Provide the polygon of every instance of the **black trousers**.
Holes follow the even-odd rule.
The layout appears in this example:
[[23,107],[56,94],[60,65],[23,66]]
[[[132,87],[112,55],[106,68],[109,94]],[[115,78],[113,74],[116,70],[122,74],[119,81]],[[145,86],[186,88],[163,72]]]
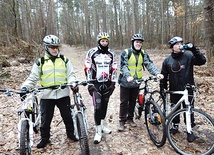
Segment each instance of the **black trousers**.
[[74,134],[74,130],[72,117],[70,107],[70,98],[69,96],[58,99],[41,99],[40,105],[41,115],[41,125],[40,129],[41,133],[41,138],[45,140],[48,140],[50,137],[50,129],[51,129],[50,125],[54,114],[54,109],[56,105],[58,107],[62,118],[66,128],[66,131],[67,135]]
[[112,94],[115,88],[116,87],[107,87],[107,86],[103,84],[99,84],[99,83],[94,86],[97,88],[93,89],[91,89],[90,88],[89,93],[92,97],[94,108],[94,117],[95,123],[96,125],[100,125],[101,124],[101,120],[104,119],[105,119],[107,112],[108,104],[110,97]]
[[139,91],[139,87],[133,88],[127,88],[120,86],[120,103],[119,120],[121,122],[125,122],[127,120],[133,120],[134,115],[134,111],[136,103],[136,101]]

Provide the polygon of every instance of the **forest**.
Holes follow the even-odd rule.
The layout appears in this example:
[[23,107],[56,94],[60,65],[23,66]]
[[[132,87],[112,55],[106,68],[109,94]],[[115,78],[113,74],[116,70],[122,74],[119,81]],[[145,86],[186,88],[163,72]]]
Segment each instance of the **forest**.
[[142,33],[145,39],[144,48],[149,49],[155,48],[162,49],[168,48],[167,44],[170,39],[175,36],[179,36],[183,38],[185,42],[191,42],[201,48],[206,50],[206,55],[210,63],[214,54],[214,18],[213,11],[214,1],[212,0],[80,0],[0,0],[0,21],[0,47],[10,46],[12,44],[16,44],[16,40],[20,39],[28,43],[32,46],[37,47],[42,44],[43,37],[48,34],[53,34],[59,36],[62,42],[74,46],[82,45],[86,48],[96,45],[95,39],[97,34],[102,31],[109,33],[111,37],[110,44],[113,48],[120,49],[129,46],[131,36],[135,33]]
[[[22,83],[28,76],[31,70],[33,62],[42,54],[44,54],[44,47],[42,41],[46,35],[51,34],[58,36],[62,42],[61,53],[65,55],[71,60],[79,80],[85,79],[83,67],[86,53],[92,47],[97,46],[96,37],[99,32],[107,32],[110,36],[110,48],[113,49],[118,57],[123,49],[129,47],[131,44],[130,40],[132,35],[136,33],[141,33],[145,39],[143,47],[150,55],[152,60],[160,71],[164,59],[170,52],[168,45],[168,41],[175,36],[183,37],[184,43],[191,42],[200,49],[201,52],[206,55],[207,61],[205,65],[195,67],[195,82],[200,91],[197,101],[196,107],[201,109],[213,117],[214,113],[213,109],[214,103],[214,42],[214,0],[0,0],[0,80],[1,88],[7,88],[19,90]],[[178,155],[168,142],[162,148],[157,148],[149,138],[143,118],[139,120],[136,120],[137,126],[136,128],[127,127],[125,132],[117,132],[119,111],[119,86],[117,83],[114,93],[110,99],[107,116],[108,124],[113,132],[111,135],[104,135],[102,142],[98,145],[93,144],[94,132],[94,122],[93,105],[86,87],[80,89],[85,103],[87,107],[89,126],[89,141],[91,154],[98,155],[130,155],[135,154],[146,155],[151,154],[166,155]],[[19,94],[15,96],[16,103],[12,98],[0,93],[0,154],[14,155],[18,154],[17,123],[17,110],[21,107]],[[64,155],[66,154],[79,155],[80,151],[79,143],[72,143],[67,139],[64,125],[61,120],[60,111],[56,109],[55,115],[53,120],[51,134],[51,144],[44,149],[37,149],[36,145],[40,138],[39,134],[34,134],[34,144],[32,150],[32,154],[41,155]],[[145,71],[143,75],[148,78],[149,73]],[[187,148],[197,148],[194,144]],[[186,146],[186,142],[182,145]]]

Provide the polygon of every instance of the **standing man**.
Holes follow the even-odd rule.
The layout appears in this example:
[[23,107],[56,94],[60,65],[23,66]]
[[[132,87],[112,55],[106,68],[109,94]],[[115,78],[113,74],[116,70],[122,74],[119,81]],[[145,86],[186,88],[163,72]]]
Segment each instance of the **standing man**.
[[[22,84],[21,91],[25,92],[26,91],[34,87],[37,83],[37,81],[40,81],[40,85],[45,87],[48,86],[58,85],[66,83],[71,83],[77,80],[76,79],[71,62],[64,56],[60,54],[59,48],[60,46],[60,42],[59,38],[54,35],[46,35],[43,40],[45,49],[45,55],[39,59],[35,62],[32,68],[31,73],[24,83]],[[40,129],[41,135],[41,141],[37,144],[37,148],[43,148],[50,142],[49,137],[50,139],[50,125],[53,117],[55,105],[59,108],[61,116],[65,125],[66,129],[67,137],[73,141],[77,141],[77,140],[74,134],[74,130],[70,107],[70,89],[67,87],[63,89],[45,89],[42,94],[40,103],[41,117],[41,125]]]
[[139,89],[139,84],[134,81],[137,79],[141,79],[143,76],[142,72],[144,68],[144,66],[146,67],[150,74],[157,76],[157,78],[163,78],[163,75],[159,73],[157,69],[153,63],[150,59],[148,54],[142,49],[142,45],[144,40],[144,37],[140,34],[134,34],[131,39],[132,44],[130,48],[126,49],[121,53],[120,65],[120,75],[118,81],[120,85],[120,101],[119,122],[119,126],[118,131],[123,131],[124,129],[125,121],[133,127],[137,126],[135,122],[133,120],[134,114],[134,110],[136,103],[136,99],[138,95]]
[[109,49],[108,44],[109,46],[109,34],[105,33],[106,32],[102,32],[98,34],[97,39],[98,46],[89,50],[86,56],[85,62],[85,66],[84,68],[86,76],[88,80],[92,79],[96,79],[96,82],[92,83],[95,85],[90,85],[88,86],[88,90],[91,96],[92,96],[94,108],[94,116],[96,128],[96,133],[94,139],[94,144],[97,144],[101,142],[102,136],[102,132],[110,134],[111,130],[110,129],[106,127],[106,122],[104,121],[106,116],[109,99],[113,92],[115,88],[116,77],[117,69],[117,62],[116,57],[113,51]]
[[[172,50],[171,55],[166,58],[163,63],[161,72],[164,76],[164,78],[161,82],[161,89],[167,89],[169,83],[169,90],[172,91],[179,91],[179,90],[183,91],[185,87],[186,83],[187,84],[195,85],[194,81],[193,66],[196,65],[200,66],[206,63],[206,59],[204,55],[192,44],[189,44],[189,48],[187,44],[183,46],[183,39],[180,37],[175,36],[177,37],[174,37],[168,42],[169,46]],[[180,118],[178,115],[173,121],[173,126],[171,130],[172,133],[175,134],[178,132],[179,126]],[[183,95],[174,94],[170,94],[170,98],[172,103],[177,103],[181,97]],[[190,142],[194,141],[196,137],[193,133],[189,134],[188,132],[187,139]],[[191,119],[192,127],[196,126],[195,125],[194,121],[194,117],[192,114]],[[193,107],[195,102],[191,102],[193,97],[189,96],[189,100],[192,104]],[[193,91],[189,91],[190,94],[193,94]],[[182,105],[185,107],[185,104]],[[167,81],[169,81],[168,85]]]

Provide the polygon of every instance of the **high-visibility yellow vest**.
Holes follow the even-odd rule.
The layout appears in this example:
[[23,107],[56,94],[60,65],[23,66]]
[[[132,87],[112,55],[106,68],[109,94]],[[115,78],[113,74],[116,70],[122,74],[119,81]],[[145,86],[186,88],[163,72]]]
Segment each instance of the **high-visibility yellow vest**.
[[61,84],[67,83],[67,72],[66,65],[65,61],[61,58],[56,58],[54,63],[46,56],[45,55],[45,60],[43,65],[41,65],[41,71],[42,73],[40,77],[41,78],[40,81],[41,86],[49,86]]
[[133,52],[132,51],[130,56],[129,57],[129,53],[128,49],[125,49],[126,54],[127,52],[128,58],[128,67],[131,75],[133,78],[135,74],[136,75],[138,79],[142,78],[143,72],[142,74],[143,64],[144,59],[143,61],[143,55],[144,51],[142,50],[141,52],[143,53],[139,53],[138,60],[136,60],[136,58]]

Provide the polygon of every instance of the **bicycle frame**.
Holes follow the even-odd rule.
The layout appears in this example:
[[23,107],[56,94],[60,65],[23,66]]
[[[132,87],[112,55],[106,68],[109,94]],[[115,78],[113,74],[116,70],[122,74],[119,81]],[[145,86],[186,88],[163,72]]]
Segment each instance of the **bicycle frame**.
[[[174,113],[183,102],[185,103],[187,110],[185,114],[186,116],[186,120],[187,132],[190,133],[191,133],[192,129],[191,124],[191,104],[188,99],[189,94],[188,91],[187,86],[188,88],[190,87],[193,91],[193,101],[195,97],[195,92],[196,90],[194,86],[187,85],[183,91],[171,91],[165,90],[164,93],[166,94],[164,103],[165,117],[166,120]],[[182,96],[178,102],[176,103],[175,103],[173,107],[170,107],[168,100],[168,94],[178,94],[182,95]],[[169,110],[170,109],[172,110]]]
[[[17,111],[18,117],[18,122],[17,126],[18,130],[18,142],[20,150],[21,150],[21,133],[22,123],[25,121],[27,121],[28,127],[28,135],[27,135],[29,142],[27,145],[28,151],[32,150],[30,149],[33,145],[34,133],[34,127],[36,127],[39,123],[40,114],[39,112],[37,117],[36,119],[35,117],[33,122],[34,109],[32,108],[36,108],[34,106],[36,92],[34,91],[28,92],[28,94],[25,99],[26,100],[21,101],[14,96],[14,93],[19,94],[23,92],[19,91],[6,89],[0,89],[0,92],[4,92],[6,96],[10,96],[13,101],[13,102],[19,104],[17,105],[21,105],[21,109]],[[23,149],[22,151],[24,151]]]
[[143,79],[145,78],[136,81],[137,83],[141,83],[142,86],[142,82],[145,84],[144,87],[140,87],[139,90],[139,94],[143,89],[143,93],[145,98],[144,103],[150,99],[151,99],[151,95],[155,90],[150,91],[152,90],[150,90],[151,86],[149,86],[148,82],[151,81],[158,82],[158,81],[157,77],[150,76],[150,77]]
[[[144,98],[142,105],[141,103],[140,105],[139,98],[137,98],[135,110],[135,117],[136,119],[140,119],[142,111],[146,110],[145,109],[145,103],[149,100],[153,99],[153,95],[152,97],[153,93],[159,92],[158,93],[160,92],[156,90],[152,91],[151,92],[150,87],[148,83],[150,81],[158,82],[156,81],[158,81],[156,77],[151,76],[147,78],[143,78],[135,81],[137,82],[135,83],[142,84],[140,85],[139,90],[139,95],[142,91],[143,92]],[[144,84],[143,88],[141,85]]]
[[39,111],[38,110],[38,115],[33,122],[33,115],[34,111],[33,111],[34,109],[32,108],[36,108],[34,106],[35,99],[35,95],[39,92],[36,91],[34,91],[32,92],[25,97],[27,98],[23,101],[22,102],[22,110],[19,110],[18,113],[18,118],[19,122],[18,125],[18,129],[19,145],[20,143],[20,137],[21,125],[23,121],[27,120],[29,127],[30,146],[31,147],[33,146],[34,134],[34,130],[33,128],[39,125],[39,123],[41,115]]

